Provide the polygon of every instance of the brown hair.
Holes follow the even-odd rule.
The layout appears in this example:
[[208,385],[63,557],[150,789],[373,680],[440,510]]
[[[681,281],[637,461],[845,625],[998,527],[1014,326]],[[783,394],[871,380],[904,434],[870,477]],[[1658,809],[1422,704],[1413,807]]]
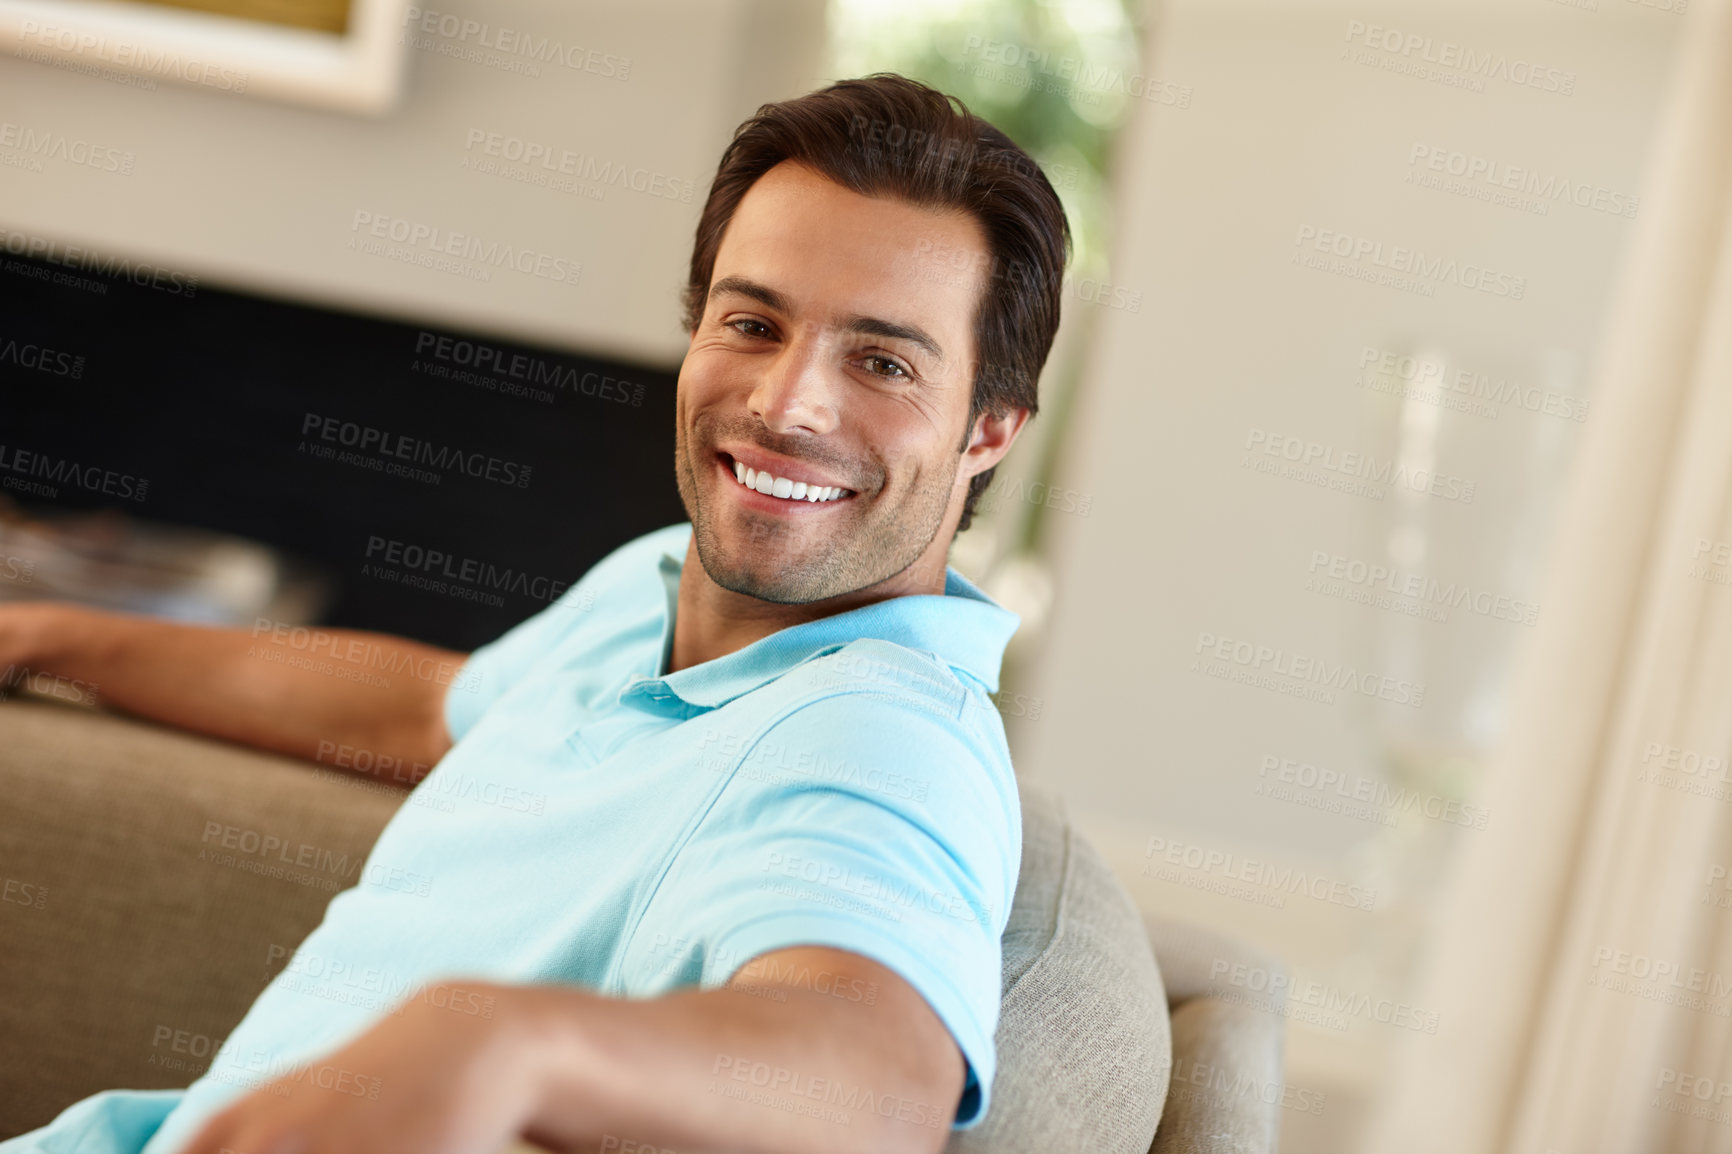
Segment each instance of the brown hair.
[[[764,105],[739,127],[724,152],[698,224],[688,281],[682,295],[684,330],[694,332],[701,321],[722,236],[744,194],[758,178],[781,161],[796,160],[861,195],[896,197],[924,207],[966,210],[979,222],[988,240],[992,263],[976,320],[977,361],[968,431],[983,412],[999,415],[1018,407],[1038,412],[1038,378],[1058,328],[1063,270],[1072,239],[1060,200],[1038,165],[999,130],[968,111],[960,100],[893,72],[862,78],[845,80],[798,98]],[[957,530],[969,528],[975,506],[996,470],[989,469],[973,477]]]

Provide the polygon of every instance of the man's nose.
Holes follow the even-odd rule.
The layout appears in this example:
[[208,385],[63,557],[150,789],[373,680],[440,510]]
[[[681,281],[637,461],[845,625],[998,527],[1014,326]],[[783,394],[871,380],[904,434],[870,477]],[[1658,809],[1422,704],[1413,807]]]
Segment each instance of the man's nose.
[[802,430],[816,434],[831,432],[838,424],[837,369],[824,341],[797,335],[765,364],[748,400],[748,408],[774,432],[782,433]]

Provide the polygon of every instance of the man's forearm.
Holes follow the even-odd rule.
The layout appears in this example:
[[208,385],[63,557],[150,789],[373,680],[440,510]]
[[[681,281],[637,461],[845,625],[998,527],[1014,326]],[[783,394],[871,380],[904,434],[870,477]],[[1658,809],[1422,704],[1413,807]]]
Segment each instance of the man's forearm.
[[752,990],[683,991],[653,999],[612,999],[567,986],[504,987],[513,1012],[525,1016],[544,1050],[542,1106],[526,1137],[554,1150],[603,1151],[634,1148],[629,1143],[693,1154],[724,1151],[801,1154],[831,1151],[938,1152],[948,1139],[957,1101],[914,1071],[896,1045],[897,1022],[876,1017],[883,1008],[843,1001],[809,989]]
[[291,755],[333,761],[336,749],[367,750],[373,760],[392,757],[405,765],[432,766],[450,745],[441,714],[444,696],[466,655],[387,635],[353,631],[279,627],[268,621],[240,629],[197,626],[55,603],[0,604],[0,668],[70,678],[95,687],[98,700],[122,710],[180,727]]

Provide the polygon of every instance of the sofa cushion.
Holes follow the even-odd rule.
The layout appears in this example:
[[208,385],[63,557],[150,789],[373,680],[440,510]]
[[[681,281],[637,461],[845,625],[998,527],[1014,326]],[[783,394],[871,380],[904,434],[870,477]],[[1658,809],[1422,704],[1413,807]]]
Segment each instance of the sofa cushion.
[[1127,891],[1096,852],[1069,824],[1057,799],[1019,783],[1023,817],[1023,854],[1018,884],[1003,939],[1003,998],[997,1034],[998,1066],[989,1113],[977,1128],[952,1134],[947,1150],[953,1154],[1088,1151],[1092,1154],[1147,1154],[1160,1120],[1171,1064],[1171,1035],[1165,991],[1141,917]]
[[[335,889],[344,887],[405,794],[331,770],[111,714],[26,699],[0,702],[0,919],[0,1138],[44,1125],[75,1101],[107,1088],[180,1088],[205,1071],[218,1044],[323,915]],[[312,847],[313,866],[298,866],[301,848]]]

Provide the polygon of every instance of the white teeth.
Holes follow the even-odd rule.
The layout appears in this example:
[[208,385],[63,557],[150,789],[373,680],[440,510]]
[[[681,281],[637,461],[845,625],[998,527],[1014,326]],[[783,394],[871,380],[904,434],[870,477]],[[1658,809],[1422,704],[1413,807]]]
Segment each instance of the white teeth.
[[840,498],[846,490],[836,486],[821,486],[774,476],[766,471],[757,471],[735,459],[733,463],[736,479],[744,486],[766,494],[785,499],[825,502]]

